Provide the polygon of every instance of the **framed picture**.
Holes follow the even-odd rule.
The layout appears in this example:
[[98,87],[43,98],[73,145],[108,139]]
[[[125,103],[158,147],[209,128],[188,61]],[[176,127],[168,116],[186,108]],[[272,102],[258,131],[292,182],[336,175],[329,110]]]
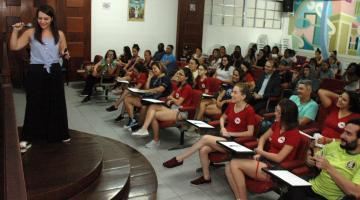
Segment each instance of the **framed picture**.
[[129,0],[128,7],[128,21],[144,21],[145,9],[145,0]]

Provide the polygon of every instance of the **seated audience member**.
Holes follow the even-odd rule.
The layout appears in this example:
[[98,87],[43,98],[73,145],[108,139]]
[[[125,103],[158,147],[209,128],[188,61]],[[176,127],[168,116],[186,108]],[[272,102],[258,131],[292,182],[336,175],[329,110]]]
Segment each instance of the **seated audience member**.
[[210,93],[209,92],[209,84],[210,78],[209,80],[206,74],[207,74],[207,70],[205,66],[201,65],[199,65],[198,70],[198,76],[196,78],[194,82],[194,89],[200,90],[201,91],[206,94]]
[[327,78],[334,78],[335,75],[334,75],[332,70],[330,69],[330,65],[328,61],[323,61],[321,65],[321,68],[319,72],[319,76],[320,80]]
[[214,48],[216,49],[213,49],[212,54],[209,58],[209,64],[208,69],[209,75],[213,75],[217,69],[221,64],[222,58],[220,56],[220,50],[218,48]]
[[228,55],[226,55],[222,57],[222,61],[221,64],[217,69],[213,77],[218,79],[222,81],[224,83],[231,83],[232,81],[232,76],[234,69],[234,68],[230,63],[230,56]]
[[138,125],[138,121],[134,118],[134,108],[141,108],[140,113],[140,122],[143,122],[143,117],[145,117],[146,111],[146,106],[142,105],[141,100],[143,98],[149,98],[158,99],[163,97],[167,97],[172,91],[172,87],[170,79],[166,74],[166,70],[164,66],[159,62],[153,62],[152,65],[152,71],[149,72],[148,78],[144,89],[145,93],[143,96],[132,94],[127,95],[124,100],[125,108],[129,116],[129,121],[126,128],[131,128]]
[[115,50],[108,50],[103,59],[96,63],[90,74],[86,77],[85,84],[85,86],[81,94],[86,96],[85,97],[82,101],[82,103],[88,102],[91,98],[92,93],[94,88],[93,88],[95,84],[99,79],[102,75],[108,76],[111,77],[111,81],[115,75],[118,68],[118,63],[116,60],[116,54]]
[[339,74],[340,76],[341,74],[342,67],[340,62],[338,62],[336,56],[330,56],[328,60],[330,66],[330,70],[332,70],[333,74],[335,75]]
[[340,139],[340,135],[344,130],[345,124],[350,120],[356,118],[360,118],[360,109],[359,94],[351,91],[346,91],[339,95],[331,91],[323,89],[321,89],[317,92],[321,102],[322,107],[329,109],[328,113],[323,124],[321,132],[323,137],[318,143],[326,144],[331,142],[334,139]]
[[143,63],[145,67],[147,70],[151,70],[152,68],[151,66],[153,61],[152,60],[152,55],[150,50],[145,50],[144,53],[144,59]]
[[265,51],[262,49],[260,49],[258,54],[256,58],[256,66],[264,68],[262,67],[264,67],[266,62],[267,62],[267,58],[265,54]]
[[199,63],[201,63],[204,59],[202,52],[202,48],[201,47],[197,47],[195,50],[195,53],[191,56],[195,59],[198,60]]
[[319,69],[321,67],[323,60],[320,49],[318,47],[315,52],[315,57],[314,58],[316,61],[316,65]]
[[290,88],[291,83],[292,79],[292,74],[289,69],[290,69],[289,63],[286,62],[286,60],[281,60],[279,64],[279,74],[281,82],[281,87],[284,89]]
[[186,119],[188,114],[187,112],[179,112],[179,107],[184,106],[191,106],[191,96],[192,90],[191,86],[193,82],[191,70],[187,68],[183,68],[178,71],[176,75],[178,80],[178,84],[173,90],[172,94],[168,96],[166,104],[172,108],[161,105],[154,104],[149,106],[146,115],[145,120],[141,128],[137,131],[132,133],[133,136],[149,136],[148,127],[151,125],[153,131],[154,137],[150,142],[145,145],[148,148],[155,148],[159,147],[160,143],[159,132],[159,121],[173,121]]
[[[260,181],[270,181],[270,176],[261,169],[264,168],[275,166],[282,162],[295,160],[297,151],[300,144],[301,136],[299,132],[297,116],[298,116],[298,111],[295,104],[287,99],[283,99],[279,103],[275,110],[276,122],[260,137],[258,146],[255,150],[256,154],[253,159],[232,159],[225,169],[226,176],[232,190],[237,200],[238,199],[244,200],[248,199],[245,181],[245,175],[253,179]],[[265,144],[269,141],[268,150],[265,150]]]
[[[125,77],[124,79],[129,81],[130,82],[130,86],[133,87],[140,89],[142,89],[145,87],[147,79],[147,70],[144,65],[140,62],[141,63],[136,63],[131,73],[130,77]],[[123,101],[125,97],[129,94],[129,91],[124,89],[120,96],[110,107],[106,108],[106,111],[110,112],[113,111],[117,110],[120,105]],[[121,109],[121,112],[119,116],[115,119],[115,121],[119,121],[123,119],[122,112],[123,112]]]
[[236,45],[232,54],[231,53],[231,57],[233,64],[231,64],[235,67],[240,67],[241,63],[243,62],[243,58],[241,50],[241,47],[238,45]]
[[255,118],[255,113],[253,109],[250,105],[245,102],[249,94],[249,90],[246,85],[239,83],[234,86],[233,91],[231,95],[231,102],[224,113],[222,115],[220,119],[221,136],[205,135],[198,141],[183,153],[163,163],[163,167],[172,168],[183,164],[183,161],[198,151],[204,175],[190,182],[194,185],[198,185],[207,183],[211,183],[211,180],[209,170],[209,161],[208,154],[212,152],[218,151],[223,152],[227,152],[224,148],[217,144],[216,141],[224,141],[229,140],[233,137],[247,137],[252,136],[254,132]]
[[251,102],[257,114],[260,110],[265,108],[269,97],[276,97],[280,96],[281,91],[280,90],[280,79],[279,75],[276,71],[275,73],[276,67],[276,63],[272,60],[268,60],[265,65],[264,72],[261,76],[256,82],[256,85],[254,91],[253,98]]
[[281,59],[281,60],[285,60],[288,64],[288,66],[293,66],[294,62],[293,57],[292,59],[293,51],[290,49],[286,49],[284,52],[284,54],[282,58]]
[[266,59],[271,59],[271,47],[269,45],[265,45],[263,48],[263,52]]
[[168,45],[166,48],[165,54],[163,56],[161,60],[162,64],[166,67],[167,73],[168,76],[171,77],[175,74],[176,70],[176,59],[174,55],[173,54],[173,45]]
[[185,45],[182,50],[182,54],[180,55],[179,60],[183,62],[188,62],[192,57],[192,51],[190,47],[186,45]]
[[299,116],[298,115],[299,124],[300,126],[304,126],[310,124],[308,123],[313,122],[315,121],[318,110],[318,105],[315,101],[311,99],[312,87],[312,82],[309,80],[303,80],[298,83],[297,90],[297,95],[293,95],[289,98],[297,105]]
[[252,48],[249,48],[247,52],[247,53],[244,58],[244,62],[249,62],[252,66],[256,65],[256,49]]
[[346,82],[346,86],[344,88],[345,90],[350,91],[356,91],[360,89],[360,80],[359,82],[360,76],[360,65],[355,63],[350,63],[343,76],[343,80]]
[[[312,91],[317,91],[319,87],[319,80],[315,78],[314,74],[312,72],[309,64],[305,64],[302,70],[298,71],[297,70],[293,71],[293,74],[291,84],[291,88],[294,90],[296,90],[297,86],[299,81],[304,80],[311,80],[312,84]],[[296,91],[293,92],[296,93]]]
[[160,61],[165,53],[164,46],[164,44],[163,43],[159,43],[157,48],[159,49],[155,52],[155,53],[153,57],[153,60],[156,61]]
[[192,58],[189,60],[189,62],[188,66],[185,66],[191,70],[194,80],[198,77],[198,68],[200,64],[198,59]]
[[131,72],[135,65],[137,63],[141,62],[141,57],[139,55],[140,48],[138,44],[134,44],[132,47],[132,57],[124,67],[123,70],[124,70],[128,73],[129,72]]
[[[225,46],[221,46],[219,49],[220,56],[222,59],[223,56],[227,55],[227,52]],[[229,60],[230,62],[230,59]]]
[[281,59],[281,56],[280,51],[278,47],[279,46],[273,46],[271,51],[271,55],[272,59]]
[[240,67],[242,68],[240,69],[244,72],[244,76],[240,79],[242,80],[239,81],[244,82],[248,85],[250,90],[252,91],[255,87],[255,83],[254,78],[252,74],[252,68],[250,64],[251,63],[245,62],[243,62]]
[[195,119],[199,120],[203,120],[204,116],[205,115],[209,116],[220,115],[226,108],[228,104],[231,100],[231,95],[233,87],[236,84],[240,81],[240,70],[236,68],[233,72],[232,80],[232,84],[223,84],[216,99],[208,99],[206,98],[201,100],[199,109],[195,117]]
[[123,49],[123,54],[120,56],[118,61],[120,66],[123,67],[127,64],[132,57],[131,50],[129,46],[124,46]]
[[310,180],[311,187],[291,187],[287,193],[282,196],[281,200],[289,200],[287,199],[295,200],[314,199],[322,200],[329,199],[333,200],[340,199],[344,199],[345,196],[350,196],[346,199],[360,199],[360,122],[360,118],[349,120],[340,136],[341,141],[336,141],[324,146],[321,150],[317,152],[315,156],[308,155],[307,164],[316,167],[322,172],[314,178]]

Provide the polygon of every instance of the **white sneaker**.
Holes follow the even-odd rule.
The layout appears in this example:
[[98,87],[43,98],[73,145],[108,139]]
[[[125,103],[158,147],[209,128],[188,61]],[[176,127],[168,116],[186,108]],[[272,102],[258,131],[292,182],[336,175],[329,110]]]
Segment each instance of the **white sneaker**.
[[134,136],[148,136],[149,134],[148,130],[146,129],[140,129],[137,131],[132,133],[131,135]]
[[20,152],[23,153],[24,153],[33,146],[32,145],[32,144],[26,141],[21,141],[19,144],[20,148]]
[[160,141],[157,141],[157,142],[153,140],[152,140],[144,146],[147,148],[152,148],[150,149],[157,148],[160,146]]

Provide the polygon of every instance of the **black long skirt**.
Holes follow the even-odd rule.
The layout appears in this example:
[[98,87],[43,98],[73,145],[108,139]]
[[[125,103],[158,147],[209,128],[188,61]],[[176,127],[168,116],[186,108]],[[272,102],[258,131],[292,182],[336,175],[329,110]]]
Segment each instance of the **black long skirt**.
[[50,142],[61,142],[61,141],[69,138],[67,114],[63,80],[61,68],[59,64],[52,64],[50,73],[48,73],[42,64],[31,64],[28,71],[25,82],[26,94],[26,108],[22,136],[22,140],[26,141],[43,140]]

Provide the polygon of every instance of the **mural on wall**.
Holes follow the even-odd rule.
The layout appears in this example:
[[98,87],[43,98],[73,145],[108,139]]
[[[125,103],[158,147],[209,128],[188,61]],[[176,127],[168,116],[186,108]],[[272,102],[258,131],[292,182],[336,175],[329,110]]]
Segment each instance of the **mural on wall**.
[[129,0],[128,3],[128,21],[144,21],[145,9],[145,0]]
[[292,47],[295,49],[316,50],[318,48],[323,52],[323,56],[326,58],[329,51],[337,50],[339,54],[356,56],[360,55],[360,46],[359,42],[360,38],[360,0],[337,0],[331,1],[309,0],[294,0],[294,15],[290,17],[289,30],[289,34],[292,38]]

